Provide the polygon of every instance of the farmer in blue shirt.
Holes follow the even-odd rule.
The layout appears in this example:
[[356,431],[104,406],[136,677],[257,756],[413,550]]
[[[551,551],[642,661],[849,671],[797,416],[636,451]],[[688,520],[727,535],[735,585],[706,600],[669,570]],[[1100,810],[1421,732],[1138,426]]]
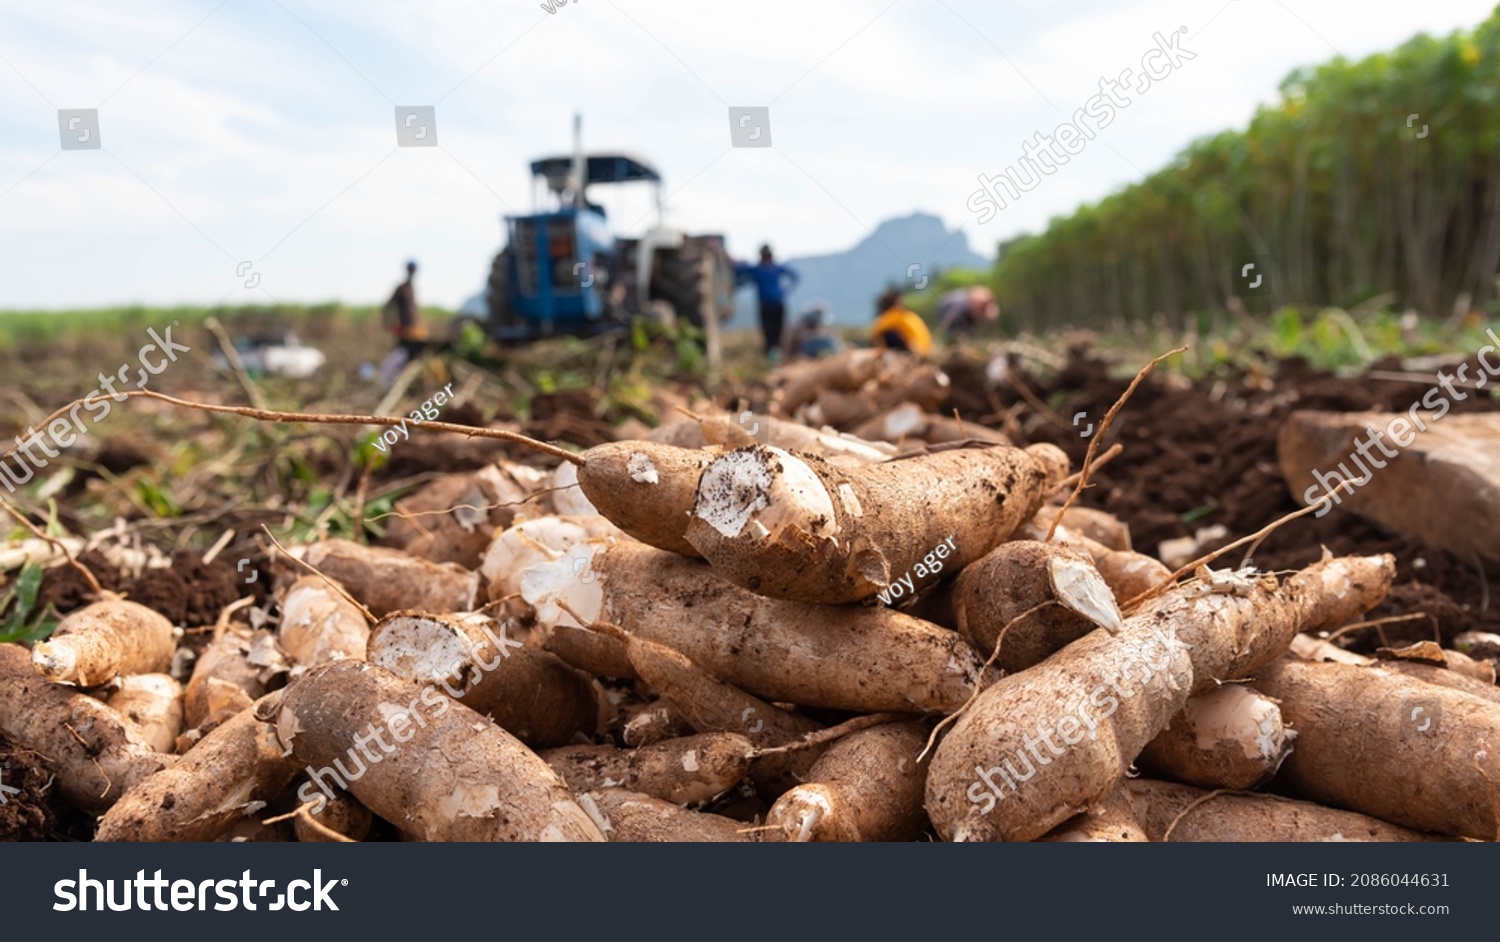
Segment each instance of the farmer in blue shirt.
[[754,281],[759,305],[759,314],[767,358],[773,363],[779,362],[781,339],[785,317],[785,295],[798,284],[799,277],[794,269],[775,263],[769,244],[760,247],[760,262],[756,265],[737,261],[734,267],[737,286]]

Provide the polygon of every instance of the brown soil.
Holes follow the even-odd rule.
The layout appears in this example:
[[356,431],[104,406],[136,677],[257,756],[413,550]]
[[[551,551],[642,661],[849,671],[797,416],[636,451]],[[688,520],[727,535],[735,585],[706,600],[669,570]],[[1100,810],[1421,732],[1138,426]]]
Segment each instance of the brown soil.
[[[200,554],[185,552],[174,554],[170,567],[146,570],[136,579],[123,579],[100,553],[91,551],[79,557],[79,562],[90,570],[105,590],[117,592],[160,613],[177,625],[188,628],[214,624],[224,606],[246,595],[254,595],[258,604],[267,596],[270,572],[266,560],[255,554],[244,567],[240,567],[238,554],[221,554],[210,565],[204,565]],[[91,589],[80,573],[71,566],[61,565],[46,569],[38,595],[38,605],[49,602],[60,615],[94,601]]]
[[43,767],[40,755],[11,743],[0,735],[0,782],[5,788],[0,794],[4,800],[0,804],[0,841],[36,841],[50,839],[56,832],[57,818],[53,808],[50,786],[53,776]]

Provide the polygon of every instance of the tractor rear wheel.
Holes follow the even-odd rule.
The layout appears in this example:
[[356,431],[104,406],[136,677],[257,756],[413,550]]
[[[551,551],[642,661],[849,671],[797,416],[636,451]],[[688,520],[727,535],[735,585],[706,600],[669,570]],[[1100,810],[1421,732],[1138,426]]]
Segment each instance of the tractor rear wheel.
[[[677,249],[659,249],[651,293],[652,299],[661,299],[671,305],[679,319],[700,328],[704,326],[703,314],[705,301],[709,302],[722,323],[732,312],[733,273],[722,252],[716,252],[709,246],[687,239]],[[705,256],[712,257],[709,266],[703,265]]]

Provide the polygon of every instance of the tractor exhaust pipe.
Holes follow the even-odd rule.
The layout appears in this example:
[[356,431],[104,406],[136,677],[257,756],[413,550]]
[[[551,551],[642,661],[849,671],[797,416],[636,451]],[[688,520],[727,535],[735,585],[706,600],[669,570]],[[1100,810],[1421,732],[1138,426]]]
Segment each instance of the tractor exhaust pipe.
[[573,173],[575,184],[575,207],[580,210],[586,207],[586,164],[583,149],[581,129],[582,118],[580,113],[575,113],[573,124],[574,140]]

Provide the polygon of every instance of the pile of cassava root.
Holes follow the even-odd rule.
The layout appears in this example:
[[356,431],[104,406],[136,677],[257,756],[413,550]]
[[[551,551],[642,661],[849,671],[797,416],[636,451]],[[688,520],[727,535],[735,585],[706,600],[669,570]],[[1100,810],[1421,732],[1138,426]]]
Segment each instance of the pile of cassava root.
[[[1297,573],[1202,567],[1180,574],[1132,548],[1127,528],[1108,515],[1066,505],[1078,477],[1052,445],[1016,446],[978,428],[954,434],[924,411],[942,375],[861,352],[785,374],[765,415],[697,415],[631,440],[591,447],[550,472],[508,462],[442,478],[402,501],[385,547],[335,540],[277,550],[275,595],[264,608],[229,605],[204,648],[148,607],[108,595],[67,615],[51,637],[30,647],[0,644],[0,737],[42,757],[59,800],[97,818],[96,840],[474,840],[747,841],[1070,840],[1075,841],[1494,840],[1500,827],[1500,695],[1491,666],[1429,644],[1375,662],[1319,639],[1382,602],[1395,572],[1390,556],[1327,558]],[[923,421],[889,420],[912,403]],[[835,431],[858,421],[870,438]]]

